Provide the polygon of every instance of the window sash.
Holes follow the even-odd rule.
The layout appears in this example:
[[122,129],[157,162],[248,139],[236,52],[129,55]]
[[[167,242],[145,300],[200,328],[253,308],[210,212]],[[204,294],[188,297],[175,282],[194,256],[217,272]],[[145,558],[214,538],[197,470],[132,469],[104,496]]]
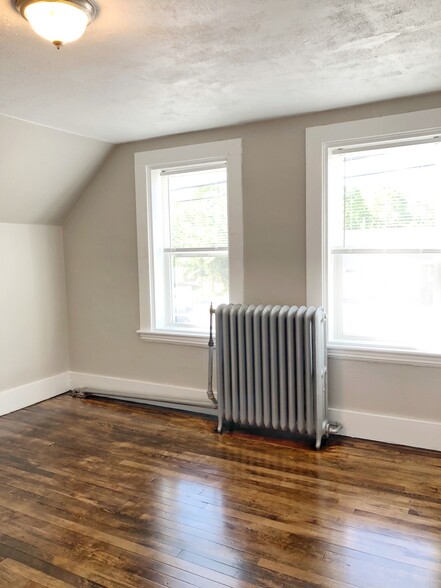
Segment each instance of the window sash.
[[[227,212],[228,200],[228,180],[227,169],[224,162],[210,162],[203,166],[193,166],[185,165],[168,170],[163,170],[156,174],[158,188],[156,196],[160,201],[156,215],[157,221],[161,216],[162,226],[162,242],[164,249],[173,250],[198,248],[199,238],[195,237],[204,227],[200,215],[208,222],[211,217],[216,214],[220,215],[210,234],[201,233],[207,239],[200,244],[200,248],[228,246],[228,217],[226,221],[226,230],[224,234],[217,232],[217,226],[223,226],[224,216]],[[186,177],[184,176],[207,172],[215,172],[220,169],[224,169],[220,177],[218,173],[213,177],[193,177],[191,182],[187,184],[185,178],[182,185],[171,185],[170,175]],[[224,185],[224,190],[194,197],[193,190],[218,185]],[[191,229],[191,221],[195,220],[194,229],[191,233],[187,232],[184,223],[179,221],[179,215],[183,215]],[[157,238],[160,230],[156,223],[153,229],[153,239]],[[188,247],[179,247],[185,243]],[[187,196],[182,196],[188,191]]]
[[[436,335],[441,329],[441,251],[406,250],[390,251],[363,250],[357,251],[329,253],[329,287],[328,292],[330,325],[329,332],[329,343],[334,344],[352,346],[361,345],[389,349],[399,349],[411,351],[441,352],[441,348]],[[376,283],[369,280],[370,273],[377,264],[378,259],[379,272],[378,279],[385,278],[380,284],[378,298],[374,289],[370,289],[369,284]],[[350,275],[352,271],[360,272],[360,281],[354,286]],[[349,275],[345,273],[345,259],[355,257],[354,264],[349,263]],[[393,283],[388,285],[388,276],[384,277],[384,272],[389,266]],[[348,332],[345,326],[354,311],[352,327]],[[364,317],[373,318],[364,325],[363,330],[359,329]],[[415,271],[414,278],[410,283],[408,269]],[[365,296],[359,294],[364,282],[367,289]],[[361,259],[368,255],[372,257],[366,264]],[[394,272],[397,261],[403,266]],[[356,255],[362,256],[358,264]],[[385,254],[391,256],[389,260],[385,259]],[[382,294],[381,287],[387,288]],[[393,302],[388,301],[393,295]]]
[[[153,276],[154,302],[152,322],[155,330],[176,331],[186,331],[200,333],[208,332],[208,318],[206,328],[199,324],[187,323],[183,324],[174,320],[174,296],[176,291],[173,261],[175,257],[205,257],[226,256],[228,264],[229,246],[208,246],[202,245],[198,247],[171,247],[174,226],[170,214],[169,176],[224,169],[226,170],[226,198],[228,207],[228,169],[225,161],[220,160],[203,163],[178,165],[153,171],[153,178],[156,184],[156,188],[151,199],[152,214],[151,239],[155,253],[153,261]],[[229,242],[229,223],[227,218],[227,238]],[[164,218],[164,214],[169,216]]]
[[164,305],[165,309],[163,323],[160,328],[172,330],[190,330],[194,332],[208,332],[209,326],[209,316],[208,314],[209,306],[207,303],[207,312],[206,329],[203,325],[191,322],[187,323],[182,323],[174,320],[174,304],[173,297],[175,292],[174,281],[175,276],[173,264],[174,259],[194,257],[195,258],[208,257],[206,258],[221,257],[226,258],[228,264],[228,248],[221,250],[208,249],[204,250],[200,249],[173,251],[163,251],[163,270],[164,290],[165,294],[164,301]]
[[[412,336],[418,340],[417,346],[410,345],[408,337],[402,337],[401,342],[394,342],[393,331],[385,329],[378,322],[378,334],[382,332],[384,338],[361,334],[359,324],[354,326],[355,332],[346,331],[345,323],[348,319],[348,313],[364,306],[370,299],[368,294],[365,298],[356,295],[352,302],[343,298],[349,293],[344,289],[351,288],[348,276],[344,276],[343,262],[346,256],[378,256],[378,263],[388,255],[406,256],[440,255],[441,249],[436,244],[423,247],[392,247],[359,246],[331,245],[346,235],[344,212],[344,171],[341,158],[336,156],[359,151],[378,150],[411,145],[421,145],[429,143],[439,143],[439,134],[428,138],[424,137],[398,141],[392,140],[385,142],[379,141],[367,145],[332,147],[327,149],[326,187],[327,185],[325,215],[327,229],[325,242],[327,265],[327,277],[325,286],[326,298],[330,312],[329,343],[339,345],[381,349],[398,349],[412,351],[425,349],[419,332],[412,330]],[[427,306],[439,320],[441,313],[441,265],[434,259],[435,282],[432,291],[432,302]],[[418,308],[424,308],[424,295],[422,290],[417,301]],[[374,238],[374,235],[369,235],[369,229],[365,229],[365,235],[360,236],[365,239]],[[381,228],[385,235],[396,228]],[[367,265],[362,264],[357,271],[366,272]],[[436,224],[432,232],[440,225],[439,209]],[[441,352],[434,343],[432,340],[432,351]],[[417,275],[421,277],[423,269],[422,265]],[[353,267],[358,267],[355,260]],[[361,179],[360,188],[363,192]],[[391,307],[390,312],[395,312]],[[385,178],[391,177],[386,174]],[[388,299],[387,294],[384,300]]]

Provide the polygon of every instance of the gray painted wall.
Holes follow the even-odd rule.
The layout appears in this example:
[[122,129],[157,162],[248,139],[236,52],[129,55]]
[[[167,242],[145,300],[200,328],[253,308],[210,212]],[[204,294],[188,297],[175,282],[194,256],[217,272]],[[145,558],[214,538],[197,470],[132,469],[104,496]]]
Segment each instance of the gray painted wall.
[[[243,140],[244,256],[245,284],[245,301],[249,303],[300,304],[305,302],[306,279],[305,214],[305,127],[433,108],[441,106],[441,93],[320,113],[150,140],[117,146],[64,221],[71,370],[201,389],[206,387],[206,350],[141,341],[136,333],[139,321],[134,168],[134,152],[239,137]],[[333,408],[441,420],[441,369],[333,360],[330,364],[330,403]]]
[[0,222],[43,224],[57,224],[71,207],[73,203],[109,152],[112,146],[107,143],[52,129],[0,115]]
[[[68,343],[62,227],[49,226],[58,223],[108,154],[112,146],[106,143],[59,131],[0,115],[0,374],[0,393],[68,371]],[[62,391],[57,383],[57,390],[20,390],[21,398],[15,398],[16,393],[3,395],[0,404],[0,413],[15,409]]]
[[69,362],[68,353],[65,282],[62,228],[51,226],[37,226],[18,224],[0,223],[0,392],[67,371]]

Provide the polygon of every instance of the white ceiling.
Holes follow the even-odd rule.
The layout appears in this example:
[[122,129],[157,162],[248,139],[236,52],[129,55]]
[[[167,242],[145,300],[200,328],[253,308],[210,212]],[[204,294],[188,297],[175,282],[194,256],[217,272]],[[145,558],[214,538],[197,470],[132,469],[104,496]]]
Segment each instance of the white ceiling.
[[100,13],[81,40],[58,51],[33,33],[28,24],[16,13],[9,0],[0,0],[0,113],[105,141],[119,142],[351,105],[384,99],[441,90],[441,6],[438,0],[99,0]]

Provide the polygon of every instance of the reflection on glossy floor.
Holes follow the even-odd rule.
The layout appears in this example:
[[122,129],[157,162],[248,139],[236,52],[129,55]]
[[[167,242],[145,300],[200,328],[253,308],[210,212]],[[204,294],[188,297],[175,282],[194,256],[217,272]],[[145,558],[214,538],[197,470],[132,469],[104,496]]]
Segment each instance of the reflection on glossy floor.
[[215,422],[206,418],[109,401],[71,399],[63,396],[0,418],[0,586],[25,587],[188,587],[338,587],[425,588],[441,586],[441,454],[345,439],[333,440],[325,451],[317,452],[300,443],[264,439],[239,433],[218,435],[213,432]]

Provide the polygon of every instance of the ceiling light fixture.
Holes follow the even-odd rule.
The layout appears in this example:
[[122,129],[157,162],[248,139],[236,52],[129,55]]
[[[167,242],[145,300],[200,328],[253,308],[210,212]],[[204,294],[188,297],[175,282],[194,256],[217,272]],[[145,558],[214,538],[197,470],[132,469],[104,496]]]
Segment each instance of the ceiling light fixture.
[[16,7],[18,11],[29,23],[35,32],[55,45],[59,49],[63,44],[77,40],[84,34],[86,28],[93,20],[97,13],[97,8],[88,0],[16,0]]

